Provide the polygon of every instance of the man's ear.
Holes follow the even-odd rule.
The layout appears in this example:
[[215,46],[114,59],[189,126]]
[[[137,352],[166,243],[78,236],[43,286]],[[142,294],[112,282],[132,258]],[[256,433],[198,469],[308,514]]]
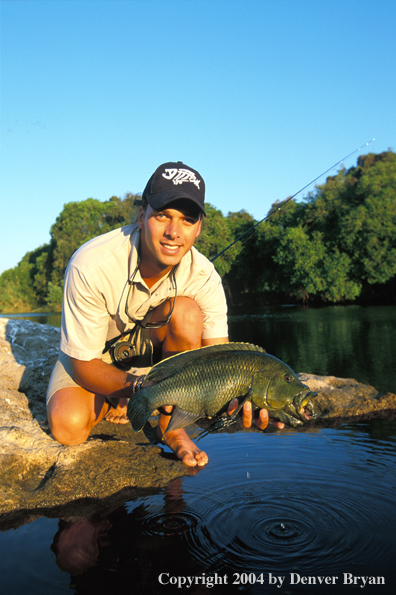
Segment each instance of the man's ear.
[[145,212],[141,205],[139,208],[139,210],[137,222],[140,229],[142,229],[144,228],[144,224]]
[[202,229],[202,219],[200,219],[199,222],[198,228],[196,234],[195,239],[197,239],[201,233]]

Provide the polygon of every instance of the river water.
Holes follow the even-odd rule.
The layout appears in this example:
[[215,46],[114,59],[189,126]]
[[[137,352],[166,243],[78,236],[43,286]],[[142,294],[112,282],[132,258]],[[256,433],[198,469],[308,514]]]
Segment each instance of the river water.
[[[267,433],[247,431],[209,435],[199,444],[210,455],[208,466],[181,479],[170,482],[164,490],[125,502],[113,509],[107,508],[89,519],[81,518],[72,523],[44,517],[23,526],[0,533],[1,568],[0,583],[5,593],[180,593],[335,593],[368,593],[388,595],[396,592],[395,564],[396,556],[396,420],[382,419],[325,428],[308,428]],[[382,391],[396,392],[396,307],[364,308],[349,306],[313,310],[294,307],[256,310],[254,314],[236,313],[230,320],[231,339],[257,343],[290,365],[295,371],[355,378]],[[46,322],[35,315],[32,320]]]

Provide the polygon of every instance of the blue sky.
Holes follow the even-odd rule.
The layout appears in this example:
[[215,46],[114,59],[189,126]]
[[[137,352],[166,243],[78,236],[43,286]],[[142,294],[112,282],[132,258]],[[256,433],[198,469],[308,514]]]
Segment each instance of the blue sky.
[[[180,159],[200,172],[206,181],[207,200],[225,213],[243,208],[259,219],[265,216],[273,202],[293,194],[348,153],[376,138],[363,152],[395,149],[396,45],[396,2],[387,0],[1,0],[1,167],[0,272],[16,265],[25,253],[49,241],[49,230],[65,203],[93,197],[103,201],[114,195],[122,197],[127,192],[141,192],[154,169],[163,162]],[[356,163],[357,154],[344,163],[348,168]]]

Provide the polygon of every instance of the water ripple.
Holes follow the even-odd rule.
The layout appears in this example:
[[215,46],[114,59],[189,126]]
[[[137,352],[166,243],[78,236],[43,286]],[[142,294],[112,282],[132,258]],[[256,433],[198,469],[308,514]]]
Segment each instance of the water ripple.
[[197,529],[198,525],[203,523],[201,517],[195,513],[188,513],[161,513],[147,514],[142,521],[142,535],[148,535],[146,536],[157,535],[165,536],[178,535],[184,535],[188,533],[194,533]]
[[[257,452],[244,460],[232,457],[236,442],[226,438],[228,459],[226,481],[219,479],[217,486],[213,486],[213,477],[209,474],[210,490],[203,475],[200,483],[196,477],[194,487],[191,492],[192,482],[184,481],[184,498],[189,504],[189,512],[195,517],[194,528],[188,538],[192,555],[205,567],[211,559],[210,571],[228,567],[242,571],[262,572],[264,568],[280,573],[289,572],[296,568],[301,572],[333,574],[338,572],[340,567],[351,569],[360,561],[368,558],[374,567],[389,557],[389,551],[393,549],[388,529],[394,510],[394,487],[390,490],[382,469],[376,481],[376,474],[366,462],[375,455],[382,454],[395,464],[395,451],[389,448],[389,443],[379,454],[380,444],[373,445],[366,439],[328,430],[327,434],[295,436],[277,441],[273,461],[267,459],[264,467]],[[306,457],[303,466],[296,464],[313,438],[316,446],[315,456]],[[282,469],[278,467],[277,460],[283,450]],[[242,481],[241,467],[246,477]],[[290,453],[284,458],[286,450]]]

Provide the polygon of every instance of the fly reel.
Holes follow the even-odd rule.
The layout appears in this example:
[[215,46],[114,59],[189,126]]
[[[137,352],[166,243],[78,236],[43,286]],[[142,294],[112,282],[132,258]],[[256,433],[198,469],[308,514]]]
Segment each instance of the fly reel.
[[121,369],[127,369],[131,367],[134,359],[137,355],[135,346],[131,342],[123,340],[125,341],[119,341],[113,345],[110,349],[110,355],[114,365]]

